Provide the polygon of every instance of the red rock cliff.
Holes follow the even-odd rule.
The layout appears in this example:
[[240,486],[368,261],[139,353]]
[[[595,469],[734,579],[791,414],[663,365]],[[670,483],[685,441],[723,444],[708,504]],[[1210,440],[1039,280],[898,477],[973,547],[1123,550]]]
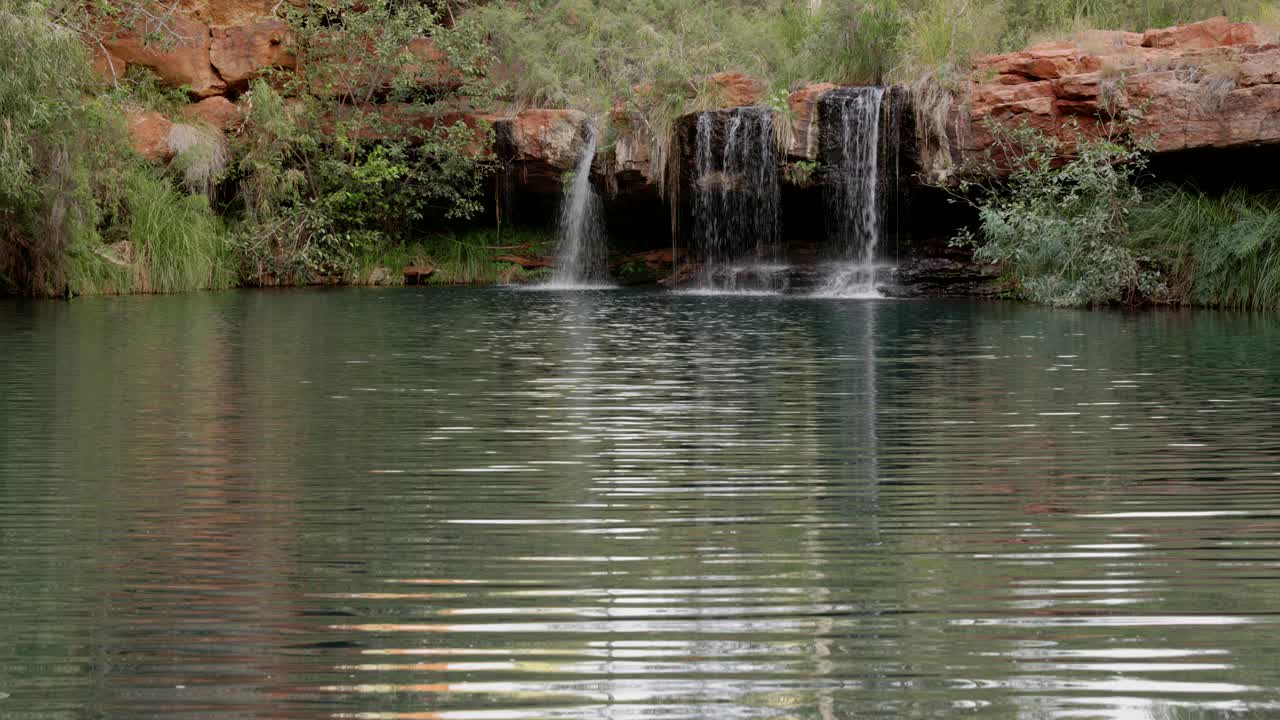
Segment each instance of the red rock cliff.
[[988,122],[1011,126],[1027,124],[1068,143],[1074,141],[1073,119],[1084,132],[1099,131],[1123,111],[1135,117],[1134,136],[1152,141],[1156,153],[1199,148],[1233,148],[1280,142],[1280,48],[1276,37],[1255,25],[1229,22],[1224,16],[1193,24],[1138,33],[1091,31],[1071,41],[1036,46],[1023,51],[983,58],[976,63],[968,92],[954,111],[969,124],[970,134],[956,133],[957,159],[976,160],[993,143]]

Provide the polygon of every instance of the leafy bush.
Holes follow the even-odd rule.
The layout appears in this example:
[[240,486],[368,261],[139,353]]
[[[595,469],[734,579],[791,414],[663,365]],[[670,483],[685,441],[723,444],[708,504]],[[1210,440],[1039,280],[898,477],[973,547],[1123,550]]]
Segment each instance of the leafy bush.
[[814,184],[819,168],[818,164],[813,161],[800,160],[789,163],[784,169],[784,174],[788,182],[799,187],[809,187]]
[[[485,178],[491,171],[492,130],[484,123],[469,125],[455,116],[456,99],[464,93],[471,102],[486,102],[482,76],[489,54],[475,23],[461,20],[449,28],[441,24],[444,2],[401,3],[390,0],[344,0],[336,3],[320,3],[289,13],[301,70],[274,79],[285,87],[284,94],[266,80],[255,80],[248,95],[250,110],[244,131],[237,140],[235,172],[244,219],[239,241],[246,275],[278,282],[302,282],[318,276],[342,276],[356,271],[357,260],[391,244],[405,242],[446,220],[470,218],[480,211]],[[448,57],[448,66],[411,51],[425,37]],[[286,105],[283,94],[294,96]]]
[[[989,126],[995,138],[992,153],[993,163],[1007,164],[1008,176],[1001,182],[981,188],[975,204],[980,217],[980,234],[962,233],[958,242],[974,246],[976,259],[1001,264],[1030,300],[1058,306],[1085,306],[1136,301],[1164,294],[1159,274],[1149,268],[1151,262],[1129,250],[1129,215],[1143,200],[1135,180],[1147,162],[1142,148],[1118,135],[1094,138],[1078,132],[1069,156],[1058,141],[1026,126],[1010,130],[993,123]],[[964,191],[976,189],[966,183]]]
[[204,195],[180,195],[167,180],[143,169],[130,173],[127,182],[124,206],[127,215],[128,237],[136,257],[136,265],[142,277],[141,289],[147,292],[169,293],[202,289],[230,287],[236,280],[228,258],[230,246],[220,220],[212,213]]
[[91,81],[87,53],[73,30],[48,22],[41,5],[31,3],[24,5],[0,5],[0,125],[0,291],[44,295],[64,292],[66,285],[65,255],[73,244],[98,242],[97,225],[116,194],[114,151],[123,145],[122,133],[102,104],[86,96]]
[[420,246],[422,255],[436,268],[429,281],[434,284],[504,284],[530,281],[545,274],[545,269],[525,270],[518,265],[495,259],[502,255],[522,255],[538,257],[546,254],[551,239],[539,232],[528,230],[505,230],[500,237],[494,229],[475,229],[466,232],[435,235],[423,241]]
[[[502,0],[473,6],[467,13],[488,31],[506,83],[505,95],[518,105],[568,106],[603,112],[617,100],[659,106],[669,103],[673,91],[684,107],[687,79],[722,71],[739,71],[760,77],[779,90],[812,80],[864,85],[892,81],[908,83],[927,77],[959,80],[973,55],[1020,48],[1033,36],[1092,27],[1137,30],[1199,20],[1225,12],[1238,21],[1272,19],[1276,8],[1266,0],[913,0],[864,0],[815,4],[793,0],[710,0],[704,3],[663,0]],[[647,98],[636,98],[633,87],[649,82],[660,91]]]
[[[41,2],[22,5],[0,4],[0,108],[0,291],[36,295],[139,291],[168,292],[225,286],[234,279],[226,269],[226,236],[204,197],[190,197],[178,191],[163,170],[144,163],[129,146],[122,120],[124,103],[132,104],[150,85],[127,86],[128,78],[110,92],[98,96],[82,36],[84,16],[71,11],[53,17]],[[199,165],[194,151],[184,168],[193,184],[208,184],[213,165]],[[132,255],[121,256],[105,247],[106,242],[128,241]]]
[[1143,189],[1138,181],[1147,163],[1143,147],[1119,136],[1089,138],[1078,134],[1073,150],[1068,156],[1056,141],[1028,128],[1007,129],[991,126],[996,140],[993,157],[1003,159],[1012,169],[1005,180],[984,185],[966,185],[963,190],[978,192],[973,202],[980,217],[979,233],[962,232],[956,242],[974,247],[976,259],[1000,263],[1028,299],[1052,305],[1081,306],[1115,303],[1158,302],[1253,309],[1280,308],[1280,194],[1261,194],[1236,187],[1213,197],[1193,187],[1162,185]]

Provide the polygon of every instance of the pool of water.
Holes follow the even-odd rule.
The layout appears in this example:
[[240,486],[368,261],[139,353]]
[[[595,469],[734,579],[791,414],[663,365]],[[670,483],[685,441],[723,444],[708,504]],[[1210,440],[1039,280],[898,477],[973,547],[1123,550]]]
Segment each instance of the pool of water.
[[0,303],[0,718],[662,719],[695,718],[1280,718],[1280,318],[1211,312],[1079,312],[994,303],[711,297],[628,291],[563,293],[418,288],[394,290],[293,291]]

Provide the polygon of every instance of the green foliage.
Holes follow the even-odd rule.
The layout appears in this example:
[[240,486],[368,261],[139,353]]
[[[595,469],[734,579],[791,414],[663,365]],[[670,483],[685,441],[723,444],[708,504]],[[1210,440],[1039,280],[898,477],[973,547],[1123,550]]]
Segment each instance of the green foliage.
[[0,292],[46,295],[64,292],[67,283],[66,258],[70,246],[99,244],[98,227],[111,213],[119,198],[119,178],[125,161],[130,157],[119,122],[114,120],[107,104],[88,95],[91,79],[87,52],[72,29],[50,22],[41,3],[0,3],[0,110]]
[[[1138,30],[1203,19],[1226,11],[1235,20],[1263,20],[1276,14],[1268,0],[865,0],[820,3],[816,9],[796,0],[710,0],[702,3],[671,0],[508,0],[479,5],[466,13],[489,31],[500,64],[498,76],[507,78],[504,94],[517,104],[577,107],[602,113],[618,99],[645,115],[696,110],[697,94],[689,80],[721,71],[740,71],[766,80],[775,90],[817,80],[858,85],[894,81],[910,83],[929,77],[958,84],[974,55],[1022,47],[1032,36],[1093,27]],[[654,92],[637,93],[634,88],[649,83]]]
[[994,123],[989,125],[995,139],[992,154],[993,163],[1007,165],[1008,175],[1002,183],[982,189],[975,204],[980,218],[980,236],[963,233],[958,241],[975,246],[975,258],[1001,264],[1032,301],[1061,306],[1086,306],[1135,301],[1163,294],[1159,274],[1147,268],[1151,262],[1129,250],[1129,215],[1143,200],[1135,181],[1147,162],[1142,148],[1119,135],[1096,138],[1077,133],[1071,154],[1066,156],[1057,140],[1025,126],[1009,130]]
[[[460,121],[470,107],[491,107],[497,94],[513,105],[571,106],[611,116],[615,123],[636,124],[653,144],[655,165],[666,167],[675,122],[687,112],[720,106],[719,87],[705,79],[714,72],[740,71],[766,80],[765,103],[777,111],[780,140],[789,126],[788,92],[802,82],[912,82],[925,162],[949,157],[943,120],[975,54],[1018,46],[1033,35],[1096,26],[1136,29],[1198,19],[1224,10],[1237,19],[1278,19],[1275,5],[1264,0],[960,0],[857,0],[817,4],[792,0],[550,0],[447,3],[443,0],[319,0],[279,6],[291,24],[299,69],[258,80],[242,98],[249,110],[247,123],[228,148],[219,137],[180,125],[168,138],[179,153],[168,171],[137,162],[119,118],[126,107],[176,114],[186,102],[186,89],[165,87],[147,70],[119,68],[107,84],[92,77],[88,53],[112,24],[133,30],[161,48],[174,41],[165,9],[147,0],[90,0],[82,3],[0,0],[0,212],[0,291],[29,293],[163,291],[226,286],[234,278],[287,283],[366,276],[402,261],[437,263],[436,282],[514,281],[533,275],[492,259],[501,242],[484,232],[459,235],[444,229],[479,214],[493,137],[487,124]],[[1083,145],[1072,163],[1029,171],[984,198],[984,251],[1018,269],[1028,293],[1056,303],[1109,302],[1149,288],[1141,257],[1125,249],[1125,213],[1146,208],[1130,190],[1141,161],[1114,144]],[[1196,286],[1196,301],[1249,305],[1269,303],[1268,241],[1229,243],[1187,242],[1185,253],[1167,252],[1190,277],[1253,276],[1247,299]],[[1269,237],[1265,210],[1235,203],[1228,215],[1235,237]],[[1235,84],[1236,67],[1204,67],[1198,81],[1210,111]],[[800,162],[787,168],[792,183],[811,183],[815,168]],[[229,235],[209,204],[214,198],[234,229]],[[128,240],[128,259],[107,247]],[[1109,285],[1093,276],[1104,271],[1122,280]]]
[[76,243],[67,249],[64,265],[66,276],[66,292],[72,296],[89,295],[122,294],[138,291],[137,272],[133,266],[114,257],[102,247]]
[[[304,282],[319,276],[344,276],[358,271],[358,260],[395,243],[403,243],[443,221],[471,217],[480,211],[485,177],[492,171],[492,129],[482,122],[469,125],[453,112],[461,92],[473,102],[485,102],[482,74],[489,57],[477,25],[464,20],[447,29],[440,22],[445,4],[369,0],[344,0],[338,3],[317,4],[290,13],[301,71],[278,79],[295,100],[287,104],[269,81],[255,81],[250,90],[250,110],[245,130],[237,140],[235,172],[245,219],[239,241],[246,275],[279,282]],[[424,48],[424,37],[449,58],[448,67]]]
[[812,161],[801,160],[789,163],[784,169],[784,174],[788,182],[799,187],[808,187],[812,186],[816,179],[819,168],[818,162]]
[[1251,193],[1239,187],[1213,197],[1191,187],[1159,186],[1143,191],[1137,181],[1146,165],[1144,148],[1121,137],[1077,138],[1073,153],[1065,156],[1056,141],[1026,127],[1010,130],[991,126],[997,142],[993,154],[1012,167],[1006,181],[978,189],[979,234],[962,233],[957,242],[974,246],[977,259],[1000,263],[1027,298],[1047,304],[1073,306],[1146,301],[1252,309],[1280,308],[1280,195]]
[[497,2],[474,9],[472,13],[490,33],[496,54],[509,75],[505,93],[518,102],[548,106],[568,106],[603,112],[617,99],[646,107],[695,102],[698,88],[688,81],[720,71],[734,70],[769,79],[779,88],[823,74],[832,80],[873,81],[887,58],[895,22],[891,1],[877,0],[869,4],[831,4],[839,9],[815,14],[790,0],[691,2],[669,0],[543,0],[539,2]]
[[495,259],[501,255],[523,255],[537,257],[545,254],[552,240],[539,231],[506,229],[499,235],[495,229],[474,229],[460,233],[445,233],[428,238],[419,245],[421,254],[436,269],[429,281],[434,284],[504,284],[528,282],[541,278],[546,273],[545,269],[525,270],[517,265]]
[[1267,20],[1273,5],[1269,0],[1003,0],[1002,4],[1008,30],[1000,44],[1002,50],[1020,49],[1034,35],[1075,29],[1098,28],[1139,31],[1197,21],[1224,14],[1234,20]]
[[113,246],[106,246],[96,240],[77,242],[67,248],[65,260],[66,290],[71,295],[128,293],[133,292],[171,293],[232,287],[238,280],[229,256],[231,251],[230,236],[201,195],[188,195],[175,188],[168,178],[158,174],[146,163],[134,160],[124,171],[120,204],[107,231]]
[[114,82],[105,94],[105,98],[125,106],[130,106],[161,113],[167,117],[175,117],[191,100],[186,86],[174,87],[163,84],[157,76],[148,68],[137,66],[119,69]]
[[[96,97],[87,54],[71,12],[53,18],[42,3],[0,5],[0,82],[0,290],[37,295],[141,291],[168,292],[227,286],[234,278],[226,270],[226,237],[205,199],[178,192],[163,171],[141,161],[130,147],[121,122],[122,104],[136,105],[141,97],[156,93],[155,86],[127,75],[111,93]],[[180,169],[209,181],[212,171],[192,157]],[[104,245],[127,240],[133,257],[122,256]]]
[[884,84],[896,62],[896,48],[900,41],[910,9],[896,0],[865,0],[857,3],[831,3],[826,9],[814,14],[812,21],[814,36],[803,48],[805,61],[803,69],[792,75],[809,74],[834,82],[854,84]]
[[1002,4],[983,0],[924,0],[905,13],[901,32],[895,47],[897,58],[893,73],[893,80],[913,84],[925,78],[935,79],[947,88],[957,88],[960,82],[967,79],[970,61],[976,56],[991,51],[999,45],[1007,27]]
[[127,179],[124,207],[127,214],[128,239],[135,254],[135,264],[142,277],[141,289],[148,292],[169,293],[202,289],[230,287],[237,280],[230,268],[228,237],[218,218],[211,212],[204,195],[180,195],[167,180],[143,169],[132,172]]
[[1133,243],[1146,252],[1160,256],[1169,268],[1170,284],[1175,290],[1173,300],[1192,304],[1252,309],[1280,308],[1280,196],[1252,194],[1241,189],[1234,189],[1215,197],[1187,187],[1163,186],[1151,192],[1147,201],[1132,214]]

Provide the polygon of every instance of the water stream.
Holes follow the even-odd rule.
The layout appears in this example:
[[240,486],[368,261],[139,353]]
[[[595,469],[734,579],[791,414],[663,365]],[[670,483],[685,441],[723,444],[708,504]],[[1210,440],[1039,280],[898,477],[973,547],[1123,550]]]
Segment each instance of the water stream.
[[704,269],[693,286],[696,292],[779,292],[786,289],[787,269],[781,262],[781,245],[779,152],[776,144],[773,112],[770,108],[753,107],[702,113],[697,118],[695,132],[694,244],[693,253]]
[[598,132],[595,125],[591,125],[575,169],[575,173],[562,201],[558,229],[559,241],[555,257],[555,269],[550,281],[542,287],[550,289],[586,289],[606,287],[610,285],[607,266],[608,252],[602,201],[589,180],[597,148]]
[[881,122],[886,88],[874,87],[843,88],[829,93],[822,99],[828,127],[838,141],[835,167],[827,185],[827,198],[834,253],[832,267],[817,294],[825,296],[852,297],[879,297],[876,290],[878,250],[882,232],[881,159]]

